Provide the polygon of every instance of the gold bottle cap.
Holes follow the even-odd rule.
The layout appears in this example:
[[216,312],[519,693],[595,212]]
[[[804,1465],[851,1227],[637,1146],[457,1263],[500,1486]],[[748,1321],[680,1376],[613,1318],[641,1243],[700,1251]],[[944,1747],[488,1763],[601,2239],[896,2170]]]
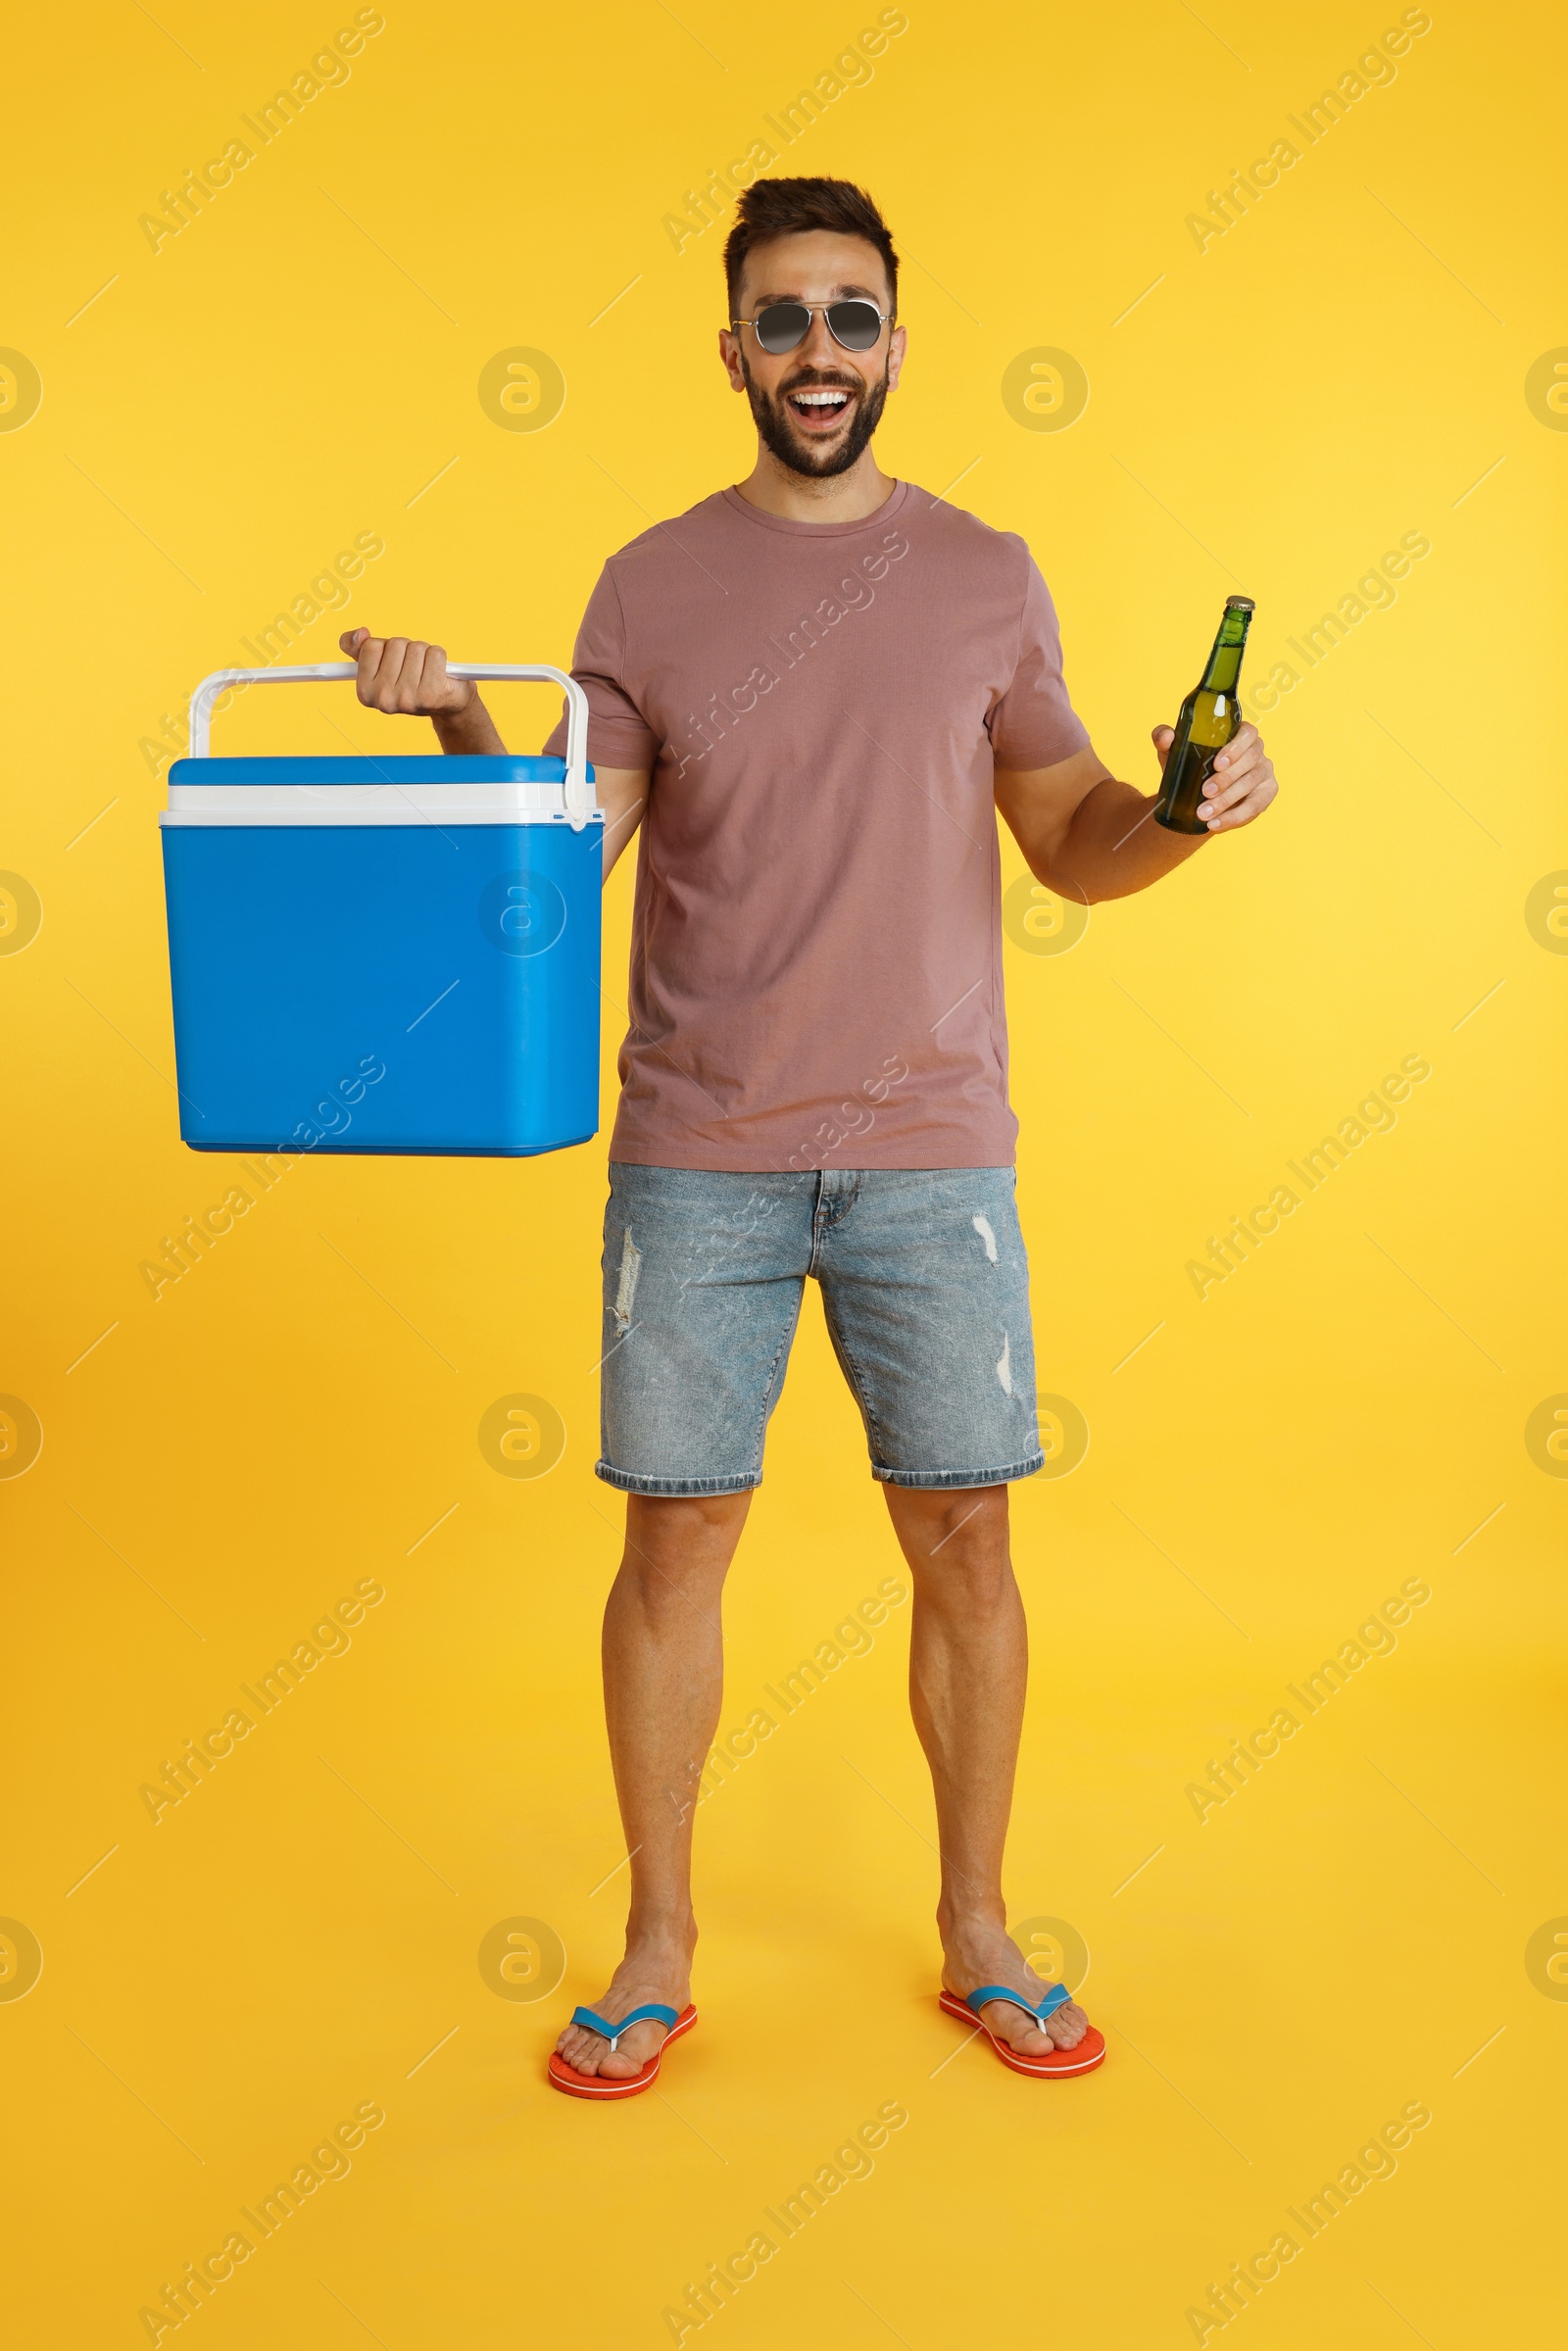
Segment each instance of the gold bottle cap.
[[1231,596],[1226,599],[1226,610],[1234,609],[1251,612],[1255,610],[1255,605],[1252,599],[1243,596]]

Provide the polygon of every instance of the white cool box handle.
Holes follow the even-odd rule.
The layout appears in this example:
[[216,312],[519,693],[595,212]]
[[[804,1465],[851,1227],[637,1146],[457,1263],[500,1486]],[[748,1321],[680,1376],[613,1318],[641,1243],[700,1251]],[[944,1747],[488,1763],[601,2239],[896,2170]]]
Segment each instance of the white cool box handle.
[[[565,809],[574,829],[580,829],[596,808],[595,798],[587,776],[588,703],[583,690],[571,676],[551,664],[448,663],[448,674],[461,680],[552,681],[563,689],[568,704],[566,768],[564,791]],[[189,757],[202,759],[210,756],[210,725],[214,705],[224,692],[236,685],[265,682],[344,681],[357,677],[357,664],[333,663],[318,665],[252,669],[222,669],[203,679],[191,697]]]

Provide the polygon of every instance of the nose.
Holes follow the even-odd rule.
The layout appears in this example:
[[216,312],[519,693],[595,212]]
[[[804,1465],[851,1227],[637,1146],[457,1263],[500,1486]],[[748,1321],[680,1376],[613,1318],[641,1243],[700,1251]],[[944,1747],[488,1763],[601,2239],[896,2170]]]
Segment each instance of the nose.
[[843,358],[840,348],[831,335],[824,313],[820,311],[812,311],[808,332],[795,356],[802,360],[822,367],[835,364]]

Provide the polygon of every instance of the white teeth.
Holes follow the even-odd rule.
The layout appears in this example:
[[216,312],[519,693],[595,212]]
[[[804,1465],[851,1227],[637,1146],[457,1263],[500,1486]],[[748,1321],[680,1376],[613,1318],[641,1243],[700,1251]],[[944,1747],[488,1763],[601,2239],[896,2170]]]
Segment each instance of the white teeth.
[[848,394],[841,392],[801,392],[791,396],[795,404],[807,406],[839,406],[847,404]]

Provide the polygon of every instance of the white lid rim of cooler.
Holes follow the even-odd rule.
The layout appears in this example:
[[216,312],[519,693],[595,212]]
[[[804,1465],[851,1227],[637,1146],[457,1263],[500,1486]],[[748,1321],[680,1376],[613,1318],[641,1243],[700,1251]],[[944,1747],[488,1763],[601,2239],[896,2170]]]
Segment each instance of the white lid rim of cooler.
[[416,811],[368,815],[352,811],[306,817],[273,813],[193,813],[164,810],[158,812],[159,829],[226,829],[230,828],[305,830],[355,827],[368,829],[420,826],[437,830],[445,826],[567,827],[574,830],[604,826],[604,812],[600,809],[574,821],[563,811],[544,815],[517,812],[453,813],[434,814]]
[[[561,782],[514,780],[494,783],[315,786],[303,785],[170,785],[170,807],[159,813],[160,826],[244,825],[306,827],[315,826],[438,824],[525,824],[569,822]],[[590,810],[586,821],[603,825],[603,810]]]

